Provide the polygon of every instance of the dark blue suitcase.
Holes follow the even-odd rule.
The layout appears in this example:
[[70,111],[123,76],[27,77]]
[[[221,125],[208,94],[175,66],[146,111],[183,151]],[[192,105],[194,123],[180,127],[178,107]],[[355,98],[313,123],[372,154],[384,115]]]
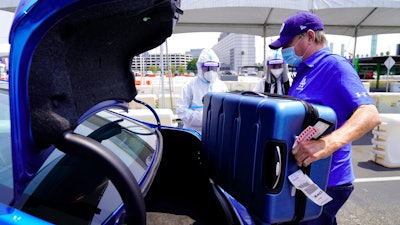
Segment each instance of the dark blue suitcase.
[[[336,115],[331,108],[319,105],[314,105],[288,96],[262,95],[251,92],[241,93],[209,93],[204,96],[204,104],[202,138],[201,159],[213,181],[231,195],[244,206],[257,222],[267,224],[314,219],[321,214],[322,208],[308,199],[301,191],[294,192],[291,184],[287,177],[299,169],[291,152],[296,136],[309,125],[313,125],[316,120],[322,120],[332,125],[326,133],[330,132],[336,128]],[[325,190],[327,183],[331,158],[327,158],[313,163],[307,168],[302,168],[320,188]]]

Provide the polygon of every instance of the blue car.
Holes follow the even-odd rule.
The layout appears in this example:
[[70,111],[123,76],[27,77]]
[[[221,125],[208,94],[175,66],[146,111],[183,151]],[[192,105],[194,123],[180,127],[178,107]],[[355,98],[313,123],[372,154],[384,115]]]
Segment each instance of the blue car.
[[17,8],[10,33],[10,71],[9,82],[0,82],[0,224],[75,224],[242,224],[253,224],[253,220],[242,206],[209,179],[200,161],[201,136],[195,131],[146,123],[124,115],[115,109],[128,110],[128,103],[134,99],[137,93],[134,79],[129,68],[132,57],[159,46],[172,34],[174,26],[182,13],[179,0],[144,1],[140,0],[22,0]]

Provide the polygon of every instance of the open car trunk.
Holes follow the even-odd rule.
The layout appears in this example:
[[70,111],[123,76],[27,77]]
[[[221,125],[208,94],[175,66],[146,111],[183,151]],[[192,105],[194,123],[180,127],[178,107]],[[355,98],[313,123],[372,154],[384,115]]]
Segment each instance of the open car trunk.
[[223,209],[224,198],[218,200],[217,196],[219,196],[206,174],[205,170],[200,163],[199,153],[201,145],[200,139],[188,131],[164,128],[162,132],[164,146],[162,160],[158,172],[152,185],[148,193],[145,198],[147,213],[148,224],[172,224],[192,224],[207,225],[238,224],[233,218],[229,207]]

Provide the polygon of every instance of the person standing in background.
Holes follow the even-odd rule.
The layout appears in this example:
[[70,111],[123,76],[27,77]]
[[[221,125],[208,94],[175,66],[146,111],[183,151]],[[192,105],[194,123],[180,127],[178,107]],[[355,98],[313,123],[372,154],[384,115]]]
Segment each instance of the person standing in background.
[[280,55],[277,49],[272,56],[267,59],[266,66],[266,76],[260,80],[257,84],[253,89],[254,92],[265,93],[273,93],[283,95],[287,95],[289,90],[290,84],[288,73],[288,67]]
[[325,225],[336,224],[336,214],[348,199],[354,188],[353,183],[355,179],[352,166],[352,142],[358,139],[381,123],[378,111],[373,100],[363,85],[357,73],[351,63],[342,56],[332,54],[326,46],[326,38],[322,21],[316,14],[300,12],[287,19],[282,25],[279,38],[268,46],[272,49],[281,49],[283,60],[290,65],[296,68],[296,75],[293,80],[288,94],[314,104],[324,105],[330,107],[335,111],[337,118],[337,129],[331,133],[317,140],[303,141],[293,148],[292,152],[299,166],[308,166],[315,161],[332,156],[327,193],[334,199],[323,206],[322,214],[316,219],[299,223],[306,224]]
[[185,128],[193,129],[201,133],[202,128],[203,106],[203,96],[209,92],[227,92],[228,89],[224,82],[221,81],[218,76],[218,72],[220,67],[220,59],[212,49],[203,49],[199,56],[197,63],[197,68],[198,76],[191,79],[183,88],[180,97],[177,102],[176,108],[178,117],[182,120],[184,129]]

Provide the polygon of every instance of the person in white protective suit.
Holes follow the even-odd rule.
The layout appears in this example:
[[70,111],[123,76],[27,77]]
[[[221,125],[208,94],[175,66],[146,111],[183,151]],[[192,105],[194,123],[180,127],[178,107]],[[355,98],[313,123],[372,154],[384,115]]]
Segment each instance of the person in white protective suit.
[[253,89],[254,92],[265,93],[272,93],[284,95],[287,95],[289,90],[290,84],[288,73],[288,67],[281,56],[277,50],[272,56],[267,59],[266,65],[267,67],[266,72],[266,76],[260,80],[257,84]]
[[228,90],[227,86],[218,77],[218,71],[220,67],[220,61],[218,57],[212,49],[203,49],[198,58],[197,65],[198,76],[191,79],[183,88],[180,97],[177,102],[176,109],[178,117],[182,120],[184,129],[185,128],[193,129],[201,133],[202,128],[203,106],[203,96],[209,92],[227,92]]

